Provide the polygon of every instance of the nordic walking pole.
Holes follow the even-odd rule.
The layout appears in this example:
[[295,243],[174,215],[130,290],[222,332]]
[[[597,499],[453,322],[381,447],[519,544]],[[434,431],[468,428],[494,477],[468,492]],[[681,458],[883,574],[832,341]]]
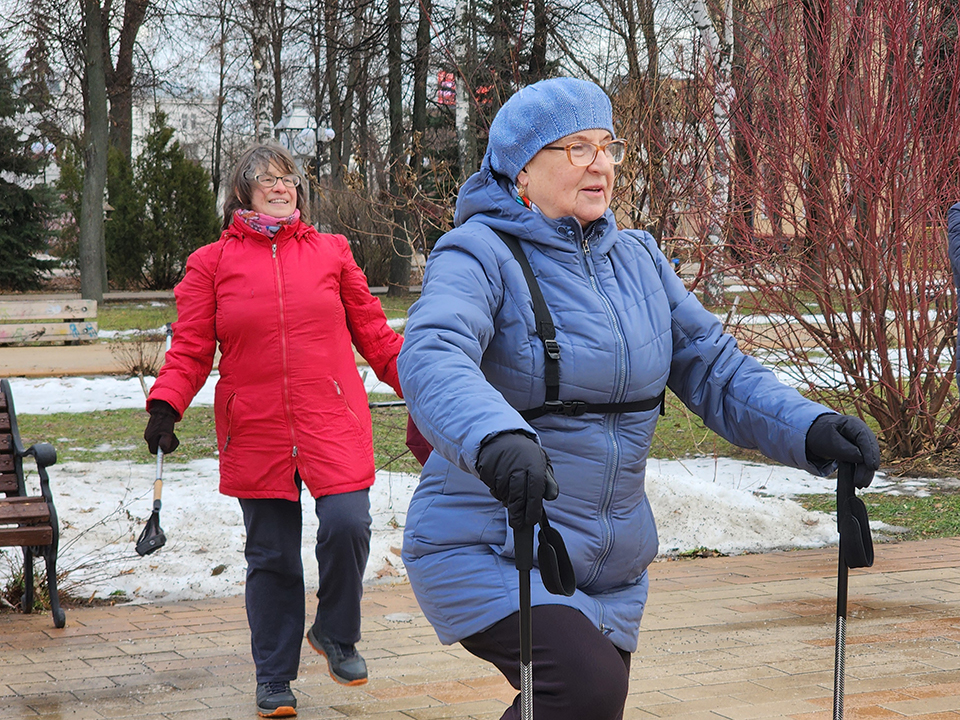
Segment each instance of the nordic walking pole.
[[841,549],[839,557],[836,628],[833,720],[843,720],[845,662],[845,642],[848,578],[848,569]]
[[514,530],[515,552],[515,561],[519,576],[520,679],[521,694],[521,720],[533,720],[532,634],[530,574],[533,564],[533,526],[524,526]]
[[[161,508],[163,455],[163,450],[157,447],[156,473],[154,488],[152,512],[136,543],[135,550],[141,557],[149,554],[165,546],[166,538],[159,522],[159,513]],[[166,351],[170,350],[172,333],[171,324],[166,325]],[[139,373],[140,381],[145,397],[149,395],[141,372]]]
[[848,581],[848,569],[871,567],[875,558],[866,507],[862,499],[856,496],[854,479],[855,465],[848,463],[840,463],[838,469],[837,494],[837,518],[840,537],[839,551],[834,686],[834,707],[833,720],[843,720],[845,662],[845,647]]
[[152,513],[139,537],[135,548],[138,555],[145,556],[163,547],[166,542],[166,537],[159,523],[159,514],[161,507],[163,451],[157,448],[156,477],[154,484],[154,496]]

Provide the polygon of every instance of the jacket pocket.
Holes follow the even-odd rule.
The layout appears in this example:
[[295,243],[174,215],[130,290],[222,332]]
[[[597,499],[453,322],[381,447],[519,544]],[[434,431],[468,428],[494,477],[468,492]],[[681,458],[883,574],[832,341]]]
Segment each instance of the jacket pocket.
[[224,454],[230,444],[234,427],[234,414],[237,398],[237,393],[233,392],[227,399],[225,407],[225,437],[223,446],[219,451]]
[[349,403],[343,388],[339,381],[332,377],[332,383],[338,399],[347,415],[358,429],[363,427],[363,424]]

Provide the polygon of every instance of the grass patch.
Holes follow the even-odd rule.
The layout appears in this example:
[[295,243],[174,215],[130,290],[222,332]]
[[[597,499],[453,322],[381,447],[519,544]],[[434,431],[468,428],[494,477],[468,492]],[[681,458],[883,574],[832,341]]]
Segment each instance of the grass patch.
[[[45,415],[17,414],[20,431],[25,446],[41,441],[50,442],[57,450],[59,461],[95,462],[109,460],[121,460],[147,464],[155,461],[154,456],[150,454],[142,435],[149,417],[145,410],[122,409],[80,413],[60,413]],[[182,422],[177,424],[176,433],[181,443],[173,457],[179,462],[216,456],[216,437],[214,428],[212,407],[194,407],[187,410]]]
[[[927,497],[898,496],[869,493],[859,495],[866,505],[870,521],[878,520],[895,527],[905,528],[907,532],[893,534],[894,539],[899,540],[953,537],[960,535],[960,493],[939,490]],[[832,513],[836,511],[836,496],[832,495],[799,495],[794,498],[806,509]]]
[[[169,322],[174,322],[177,318],[176,306],[173,300],[132,303],[105,303],[98,306],[97,317],[98,327],[103,330],[119,331],[134,329],[157,329]],[[378,296],[387,319],[405,318],[410,307],[419,297],[418,292],[400,296]]]
[[97,312],[97,322],[100,330],[120,331],[134,329],[141,329],[145,330],[158,328],[177,319],[176,307],[173,301],[166,302],[157,301],[142,303],[113,303],[99,305]]
[[403,295],[395,296],[381,295],[377,296],[381,303],[385,314],[388,319],[406,318],[410,306],[420,297],[419,293],[409,293]]
[[[375,462],[377,468],[395,472],[405,472],[419,475],[421,468],[419,462],[405,446],[407,414],[406,407],[371,408]],[[396,401],[397,397],[390,395],[370,394],[370,402]]]

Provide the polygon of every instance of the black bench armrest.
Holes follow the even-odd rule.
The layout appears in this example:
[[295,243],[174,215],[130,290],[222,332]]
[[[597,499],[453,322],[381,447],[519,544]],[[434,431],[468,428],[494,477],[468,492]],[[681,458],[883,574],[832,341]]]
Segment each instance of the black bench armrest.
[[40,479],[41,493],[45,500],[52,504],[53,501],[49,483],[49,478],[46,468],[53,465],[57,462],[57,454],[55,448],[50,443],[36,443],[22,452],[22,457],[31,456],[36,460]]

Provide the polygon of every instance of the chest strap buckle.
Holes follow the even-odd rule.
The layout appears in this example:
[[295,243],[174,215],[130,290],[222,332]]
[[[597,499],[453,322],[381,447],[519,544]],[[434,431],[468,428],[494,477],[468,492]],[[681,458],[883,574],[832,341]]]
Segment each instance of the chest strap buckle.
[[548,413],[561,414],[567,416],[579,416],[586,413],[587,403],[580,401],[549,401],[545,402],[543,406]]

